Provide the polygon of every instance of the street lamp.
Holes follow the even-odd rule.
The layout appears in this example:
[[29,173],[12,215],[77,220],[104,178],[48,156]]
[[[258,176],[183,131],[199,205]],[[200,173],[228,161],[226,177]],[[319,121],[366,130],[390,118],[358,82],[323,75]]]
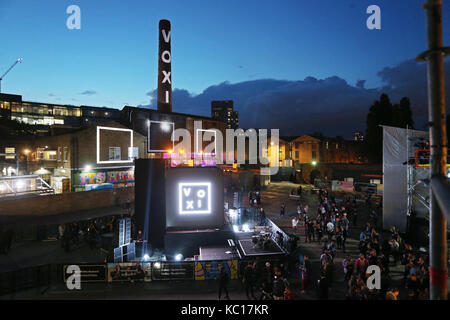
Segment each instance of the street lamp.
[[315,166],[317,165],[317,163],[314,159],[314,161],[312,161],[312,165]]

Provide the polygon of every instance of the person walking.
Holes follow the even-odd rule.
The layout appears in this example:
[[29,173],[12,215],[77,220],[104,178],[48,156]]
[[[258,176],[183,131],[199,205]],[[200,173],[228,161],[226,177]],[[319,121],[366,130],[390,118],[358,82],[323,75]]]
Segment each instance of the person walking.
[[308,256],[305,255],[303,265],[301,266],[302,280],[302,293],[305,293],[309,287],[310,277],[312,270],[311,263]]
[[344,271],[345,277],[344,276],[344,281],[347,282],[349,281],[352,274],[353,274],[353,270],[354,264],[353,260],[352,260],[350,255],[347,255],[345,259],[344,259],[342,263]]
[[280,217],[284,217],[285,213],[285,209],[286,207],[285,203],[282,203],[281,206],[280,213]]
[[229,281],[229,277],[224,267],[221,267],[220,273],[219,284],[219,290],[218,297],[219,301],[221,299],[222,291],[226,292],[225,293],[225,299],[230,300],[227,287]]
[[328,300],[329,286],[329,281],[324,271],[322,271],[320,277],[320,278],[318,281],[318,299],[321,300]]
[[295,215],[292,220],[292,226],[293,234],[296,234],[296,231],[298,223],[298,219]]
[[273,284],[273,288],[272,293],[273,291],[273,296],[274,300],[284,300],[284,295],[286,287],[285,283],[282,278],[278,275],[275,275],[274,278]]
[[252,299],[256,299],[254,293],[254,280],[255,276],[254,275],[254,271],[252,263],[249,262],[247,266],[245,268],[243,278],[243,282],[245,289],[247,298],[250,300]]
[[265,225],[266,216],[263,207],[261,207],[260,210],[260,225]]

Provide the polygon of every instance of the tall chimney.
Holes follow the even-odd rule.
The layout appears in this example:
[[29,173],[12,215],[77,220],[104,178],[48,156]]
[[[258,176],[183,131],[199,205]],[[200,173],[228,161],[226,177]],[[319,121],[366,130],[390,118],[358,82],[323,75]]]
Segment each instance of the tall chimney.
[[172,112],[172,96],[171,73],[171,28],[170,21],[166,20],[159,20],[159,45],[158,68],[158,81],[157,104],[157,110],[163,112]]

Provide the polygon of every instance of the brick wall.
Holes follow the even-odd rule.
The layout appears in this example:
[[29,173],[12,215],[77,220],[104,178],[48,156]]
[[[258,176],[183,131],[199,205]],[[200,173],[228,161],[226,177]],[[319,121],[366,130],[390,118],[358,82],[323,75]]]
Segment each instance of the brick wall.
[[82,192],[65,193],[54,195],[40,196],[36,196],[25,198],[5,200],[0,200],[0,216],[19,216],[23,217],[36,216],[47,216],[63,214],[86,210],[111,207],[124,205],[129,198],[132,203],[134,202],[134,187],[125,188],[105,189]]

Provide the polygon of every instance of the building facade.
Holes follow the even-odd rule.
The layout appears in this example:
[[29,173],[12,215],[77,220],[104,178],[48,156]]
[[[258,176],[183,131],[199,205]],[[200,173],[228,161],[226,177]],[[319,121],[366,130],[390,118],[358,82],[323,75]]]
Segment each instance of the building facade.
[[[128,187],[134,185],[134,158],[147,158],[146,147],[147,141],[145,136],[135,132],[116,122],[108,122],[83,128],[70,133],[53,136],[38,137],[34,141],[30,141],[29,152],[27,158],[27,174],[35,174],[39,175],[50,184],[57,191],[82,191],[103,188]],[[63,187],[63,183],[70,185]]]
[[314,164],[323,163],[361,164],[367,163],[367,159],[364,155],[361,141],[352,141],[336,138],[320,137],[316,137],[309,135],[303,135],[292,139],[289,143],[289,147],[292,159],[295,164],[301,164],[314,163]]
[[234,111],[234,104],[233,100],[225,100],[221,101],[211,101],[211,115],[212,119],[218,120],[223,122],[227,124],[227,129],[235,129],[239,127],[239,122],[238,111]]
[[[149,153],[155,153],[157,149],[163,152],[172,152],[177,143],[171,142],[171,131],[178,129],[186,129],[189,133],[191,138],[190,143],[191,149],[184,152],[195,152],[196,143],[195,138],[199,131],[196,132],[195,122],[200,123],[202,132],[209,130],[216,129],[220,131],[225,138],[226,123],[211,118],[194,115],[171,112],[167,113],[151,109],[126,106],[122,109],[120,122],[125,126],[134,130],[142,135],[148,136],[150,131],[149,149]],[[197,152],[201,152],[209,144],[215,140],[212,137],[211,142],[198,140]]]
[[120,110],[112,108],[83,106],[63,105],[35,102],[23,101],[21,95],[5,94],[0,94],[0,116],[12,120],[16,120],[21,123],[32,125],[35,130],[35,134],[40,136],[49,135],[52,127],[62,129],[82,127],[88,126],[94,124],[99,121],[118,121],[120,116]]

